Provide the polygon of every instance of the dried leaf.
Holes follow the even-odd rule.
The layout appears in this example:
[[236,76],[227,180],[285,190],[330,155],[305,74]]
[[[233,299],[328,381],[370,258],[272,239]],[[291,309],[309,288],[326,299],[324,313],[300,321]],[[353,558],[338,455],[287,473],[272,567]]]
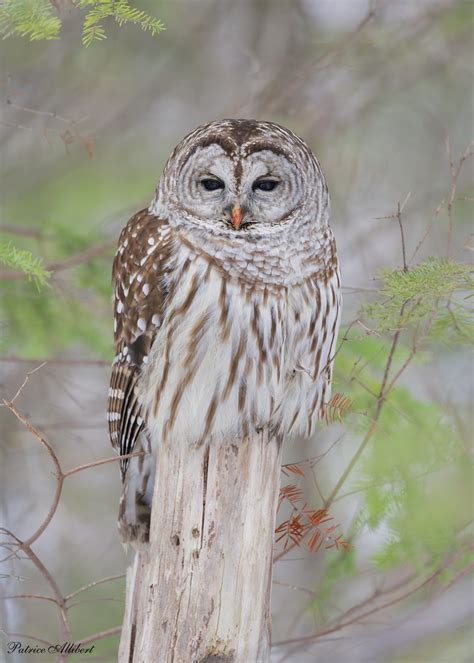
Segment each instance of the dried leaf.
[[320,548],[322,544],[323,540],[321,533],[319,529],[316,529],[314,533],[311,536],[308,541],[308,546],[309,550],[313,553],[317,552]]
[[300,466],[300,464],[288,464],[282,466],[282,472],[286,475],[284,476],[289,476],[289,472],[300,476],[304,478],[305,474],[303,470]]
[[280,488],[280,504],[284,499],[288,499],[292,504],[296,504],[297,502],[302,500],[303,496],[303,492],[301,488],[293,484],[289,484]]
[[293,516],[279,525],[275,531],[276,535],[281,534],[276,539],[276,543],[277,543],[284,539],[284,549],[285,551],[290,543],[291,542],[299,546],[309,526],[301,521],[301,514],[297,514],[296,516]]
[[337,420],[341,423],[343,415],[352,407],[353,402],[351,398],[341,393],[335,393],[329,402],[322,404],[320,415],[320,419],[324,419],[327,424],[333,423]]
[[87,136],[83,136],[82,138],[84,145],[89,157],[92,158],[94,157],[95,145],[95,144],[92,138]]
[[316,510],[306,510],[304,513],[307,518],[313,526],[319,525],[334,519],[329,513],[327,509],[318,509]]

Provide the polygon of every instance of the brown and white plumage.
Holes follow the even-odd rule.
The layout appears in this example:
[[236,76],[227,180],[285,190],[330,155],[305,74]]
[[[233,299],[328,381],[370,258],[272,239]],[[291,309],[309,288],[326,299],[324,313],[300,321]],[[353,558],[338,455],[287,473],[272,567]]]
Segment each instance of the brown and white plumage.
[[142,449],[146,454],[122,463],[124,487],[119,519],[123,538],[138,543],[147,541],[156,454],[162,444],[198,444],[210,436],[242,436],[269,426],[281,436],[313,434],[320,412],[330,396],[331,373],[340,314],[340,282],[334,238],[328,224],[328,192],[320,166],[306,145],[291,132],[272,123],[243,120],[225,120],[202,126],[185,138],[175,149],[166,166],[150,208],[135,215],[122,232],[113,269],[116,353],[109,393],[109,426],[112,445],[123,454]]

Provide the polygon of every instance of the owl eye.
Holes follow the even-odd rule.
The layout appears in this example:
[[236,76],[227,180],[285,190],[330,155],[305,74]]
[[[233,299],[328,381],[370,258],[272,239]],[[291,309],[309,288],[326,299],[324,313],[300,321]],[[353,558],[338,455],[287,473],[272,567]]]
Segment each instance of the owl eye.
[[254,182],[252,187],[253,191],[258,190],[267,192],[272,191],[278,186],[279,182],[276,180],[265,179],[263,180],[258,180]]
[[201,184],[204,188],[205,190],[209,191],[213,191],[224,188],[224,184],[221,180],[214,178],[206,178],[202,180],[201,179]]

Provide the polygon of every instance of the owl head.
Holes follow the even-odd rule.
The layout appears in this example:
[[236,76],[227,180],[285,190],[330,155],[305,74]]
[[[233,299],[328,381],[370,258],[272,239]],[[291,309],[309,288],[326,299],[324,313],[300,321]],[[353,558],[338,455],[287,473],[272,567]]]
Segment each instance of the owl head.
[[176,146],[167,163],[150,208],[150,213],[167,218],[170,224],[203,233],[209,232],[231,239],[252,240],[263,235],[279,233],[304,222],[323,225],[327,223],[328,194],[323,174],[315,157],[304,141],[287,129],[273,123],[264,121],[228,119],[214,122],[201,126],[187,136]]

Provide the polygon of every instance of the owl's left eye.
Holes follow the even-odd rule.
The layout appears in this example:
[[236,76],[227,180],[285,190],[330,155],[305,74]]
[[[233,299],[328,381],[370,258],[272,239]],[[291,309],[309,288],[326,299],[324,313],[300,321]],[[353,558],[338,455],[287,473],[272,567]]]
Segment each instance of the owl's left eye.
[[254,182],[252,187],[253,191],[258,190],[267,192],[272,191],[278,186],[279,182],[278,180],[268,179],[261,179],[263,180],[258,180]]
[[201,181],[201,185],[208,191],[213,191],[224,188],[224,183],[220,180],[216,178],[206,178],[202,180]]

